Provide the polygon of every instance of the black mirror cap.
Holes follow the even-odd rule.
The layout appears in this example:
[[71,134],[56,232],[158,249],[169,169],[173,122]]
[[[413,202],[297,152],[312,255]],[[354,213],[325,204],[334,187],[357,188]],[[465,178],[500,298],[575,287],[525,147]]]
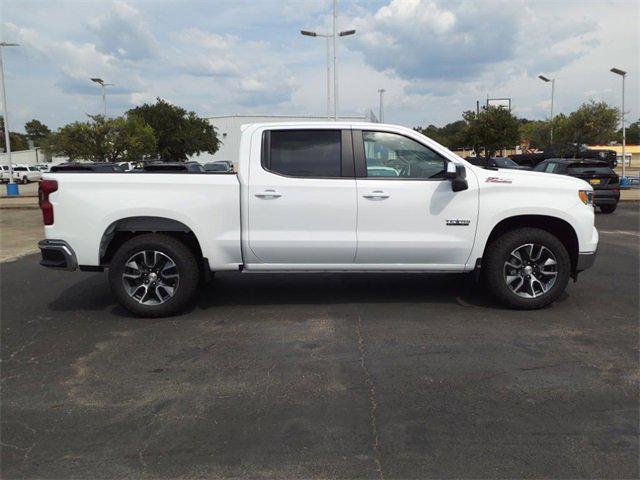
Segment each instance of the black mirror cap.
[[463,191],[468,189],[468,183],[466,179],[462,178],[458,177],[460,178],[453,179],[451,183],[452,191],[455,192]]

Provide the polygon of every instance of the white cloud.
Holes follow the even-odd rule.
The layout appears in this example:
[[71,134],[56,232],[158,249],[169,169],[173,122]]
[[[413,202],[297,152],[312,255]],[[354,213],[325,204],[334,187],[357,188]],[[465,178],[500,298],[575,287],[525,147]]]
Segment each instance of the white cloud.
[[116,0],[111,5],[110,11],[105,15],[89,20],[87,24],[90,31],[96,35],[98,48],[103,52],[123,59],[138,60],[155,57],[158,50],[158,45],[144,18],[137,9],[122,1]]

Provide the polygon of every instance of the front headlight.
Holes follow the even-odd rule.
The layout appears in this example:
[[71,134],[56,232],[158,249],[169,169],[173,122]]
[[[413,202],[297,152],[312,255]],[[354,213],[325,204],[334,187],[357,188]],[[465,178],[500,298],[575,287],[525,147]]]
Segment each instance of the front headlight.
[[586,205],[594,206],[593,205],[593,191],[591,190],[579,190],[578,194],[581,201]]

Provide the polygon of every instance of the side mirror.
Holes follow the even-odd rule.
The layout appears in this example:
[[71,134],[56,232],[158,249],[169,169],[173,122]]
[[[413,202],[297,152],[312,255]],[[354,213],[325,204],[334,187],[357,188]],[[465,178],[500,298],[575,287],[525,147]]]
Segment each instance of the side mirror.
[[448,162],[445,174],[445,178],[451,180],[452,191],[456,192],[461,191],[468,189],[468,184],[466,180],[466,170],[464,166],[455,164],[451,162]]

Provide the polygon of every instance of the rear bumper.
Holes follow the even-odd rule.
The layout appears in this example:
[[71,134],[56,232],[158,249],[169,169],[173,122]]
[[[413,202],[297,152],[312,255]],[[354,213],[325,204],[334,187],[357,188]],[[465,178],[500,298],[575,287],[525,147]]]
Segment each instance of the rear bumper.
[[619,190],[614,191],[608,190],[602,189],[604,190],[594,190],[594,205],[613,205],[618,203],[620,196]]
[[39,242],[38,245],[41,251],[42,258],[40,262],[41,265],[50,268],[69,271],[73,271],[77,269],[78,265],[75,253],[68,243],[62,240],[51,240],[47,239]]
[[579,253],[576,268],[576,272],[580,272],[592,267],[595,262],[597,252],[590,252],[586,253]]

